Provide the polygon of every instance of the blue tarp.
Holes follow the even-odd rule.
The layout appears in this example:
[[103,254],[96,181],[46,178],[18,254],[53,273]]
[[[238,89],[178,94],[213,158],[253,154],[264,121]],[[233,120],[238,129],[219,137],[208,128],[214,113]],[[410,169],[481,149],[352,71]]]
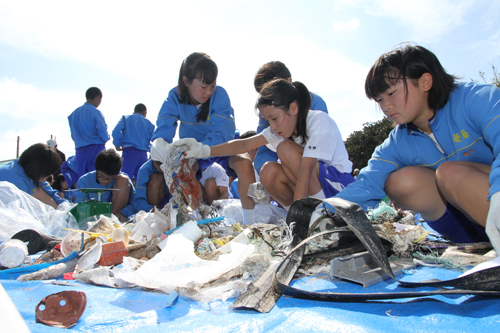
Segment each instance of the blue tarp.
[[[209,332],[213,333],[230,332],[421,332],[496,332],[500,330],[500,299],[466,296],[442,297],[444,296],[363,303],[333,303],[282,297],[269,314],[246,310],[234,310],[229,308],[234,299],[204,303],[173,295],[129,289],[117,289],[87,285],[76,281],[67,281],[75,286],[62,286],[38,281],[20,282],[13,280],[0,281],[32,332],[55,332],[62,329],[51,327],[36,323],[35,308],[43,297],[64,290],[83,291],[87,296],[87,308],[78,322],[71,330],[89,332]],[[304,290],[358,293],[387,292],[403,289],[393,280],[384,281],[367,288],[340,280],[333,280],[323,275],[310,278],[300,278],[293,281],[291,285]],[[441,268],[420,267],[399,276],[406,281],[422,281],[433,278],[450,279],[460,276],[459,272]],[[433,290],[428,288],[420,288],[416,290]]]

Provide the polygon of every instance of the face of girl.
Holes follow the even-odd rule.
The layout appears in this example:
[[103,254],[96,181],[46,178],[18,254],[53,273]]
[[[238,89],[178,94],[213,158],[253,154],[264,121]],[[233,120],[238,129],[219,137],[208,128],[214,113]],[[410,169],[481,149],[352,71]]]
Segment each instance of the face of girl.
[[398,80],[397,83],[391,86],[383,93],[378,96],[375,100],[386,116],[398,124],[406,124],[411,122],[418,126],[418,124],[425,123],[435,114],[428,106],[428,91],[430,88],[427,83],[422,80],[425,74],[421,78],[417,80],[415,85],[415,80],[407,79],[408,92],[406,92],[403,80]]
[[297,120],[297,111],[298,111],[296,103],[291,103],[288,112],[286,112],[282,109],[274,106],[267,105],[259,107],[260,113],[264,119],[268,122],[270,126],[272,131],[281,136],[285,138],[291,137],[294,133],[296,128]]
[[194,79],[191,83],[186,82],[188,81],[186,77],[184,77],[184,82],[188,88],[190,97],[198,104],[204,103],[211,97],[214,92],[216,85],[216,80],[211,84],[207,84],[198,79]]

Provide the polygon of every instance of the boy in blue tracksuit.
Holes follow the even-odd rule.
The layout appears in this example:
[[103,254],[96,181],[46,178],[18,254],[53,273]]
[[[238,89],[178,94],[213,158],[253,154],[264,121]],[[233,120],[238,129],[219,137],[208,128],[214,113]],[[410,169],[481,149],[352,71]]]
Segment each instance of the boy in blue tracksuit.
[[61,160],[55,149],[41,143],[38,143],[31,146],[23,152],[19,158],[0,166],[0,181],[6,181],[12,183],[19,189],[33,196],[42,202],[55,208],[60,204],[68,201],[61,198],[57,195],[57,191],[52,188],[47,181],[48,177],[58,170],[61,164]]
[[87,102],[68,116],[68,120],[72,139],[75,143],[76,155],[76,163],[78,170],[78,178],[89,172],[95,170],[94,167],[95,158],[99,152],[105,149],[105,144],[110,138],[107,129],[107,125],[103,115],[97,108],[100,104],[102,100],[102,93],[100,89],[95,87],[91,87],[86,92],[86,96]]
[[[254,79],[254,86],[257,93],[259,94],[264,84],[274,79],[279,78],[285,79],[292,82],[291,73],[284,63],[277,61],[271,61],[261,66]],[[277,161],[278,157],[276,153],[271,150],[266,146],[258,147],[257,153],[254,159],[254,167],[259,175],[262,167],[267,161]],[[311,103],[310,110],[314,110],[328,112],[327,106],[324,100],[316,94],[311,94]],[[265,120],[260,118],[256,133],[259,134],[269,125]]]
[[154,132],[155,126],[146,118],[147,114],[147,109],[144,104],[140,103],[135,106],[133,115],[123,116],[112,131],[113,143],[118,151],[123,151],[122,155],[123,161],[122,172],[126,173],[130,179],[137,180],[139,168],[148,160],[147,153],[150,149],[150,143]]
[[498,229],[500,218],[500,172],[498,155],[500,151],[500,89],[492,85],[473,83],[458,83],[453,75],[447,74],[434,54],[421,46],[405,45],[381,56],[370,70],[365,83],[365,90],[368,97],[375,100],[386,115],[398,124],[383,144],[376,148],[368,165],[360,173],[355,182],[348,186],[336,196],[360,204],[363,208],[374,207],[386,194],[400,207],[420,213],[430,227],[456,242],[488,241],[484,226],[497,251],[500,251],[500,241]]
[[[112,203],[112,213],[119,218],[120,222],[127,222],[129,216],[137,212],[132,205],[135,193],[135,189],[129,177],[124,173],[120,172],[122,165],[122,161],[120,156],[114,149],[102,150],[96,157],[95,162],[95,170],[88,173],[81,177],[77,184],[77,189],[88,188],[110,189],[110,191],[102,193],[101,200]],[[92,199],[97,199],[98,194],[92,194],[88,193],[85,200]],[[83,193],[78,191],[76,201],[79,202],[83,201]]]
[[133,202],[134,208],[138,211],[142,210],[148,212],[154,207],[161,209],[168,203],[171,197],[169,190],[164,178],[163,172],[161,169],[162,160],[167,153],[167,148],[168,144],[161,138],[157,138],[153,143],[151,147],[151,159],[146,162],[139,170],[136,186],[136,193]]

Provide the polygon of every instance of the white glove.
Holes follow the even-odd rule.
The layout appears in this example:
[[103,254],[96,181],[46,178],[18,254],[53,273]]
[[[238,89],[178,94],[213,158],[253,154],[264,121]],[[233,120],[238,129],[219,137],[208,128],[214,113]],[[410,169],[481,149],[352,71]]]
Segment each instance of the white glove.
[[184,138],[174,142],[173,145],[177,147],[182,147],[182,150],[185,154],[185,158],[197,158],[204,159],[210,157],[211,150],[209,146],[201,143],[192,138]]
[[490,201],[490,206],[487,218],[486,225],[486,232],[498,256],[500,255],[500,192],[496,192],[491,196]]

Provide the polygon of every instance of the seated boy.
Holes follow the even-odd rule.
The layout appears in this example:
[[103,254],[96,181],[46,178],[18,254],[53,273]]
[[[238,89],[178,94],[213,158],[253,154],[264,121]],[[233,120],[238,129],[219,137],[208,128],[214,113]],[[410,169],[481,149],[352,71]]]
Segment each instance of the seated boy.
[[[127,175],[121,172],[122,162],[121,158],[113,148],[101,151],[96,157],[95,162],[95,170],[84,175],[78,180],[77,189],[88,188],[113,189],[113,191],[109,191],[102,193],[101,200],[112,203],[112,213],[119,218],[120,222],[127,222],[127,217],[137,212],[131,204],[135,194],[135,189],[131,181]],[[83,193],[77,192],[77,202],[83,201]],[[88,193],[86,200],[92,198],[97,200],[97,194],[92,194]]]

